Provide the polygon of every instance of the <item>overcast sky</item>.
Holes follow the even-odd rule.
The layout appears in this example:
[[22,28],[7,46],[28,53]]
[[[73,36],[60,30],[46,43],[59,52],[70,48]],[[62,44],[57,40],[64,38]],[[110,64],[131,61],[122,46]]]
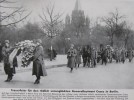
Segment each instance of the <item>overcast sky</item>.
[[[115,8],[118,8],[121,14],[126,15],[127,19],[132,23],[134,23],[134,0],[80,0],[81,5],[81,9],[85,11],[85,15],[87,15],[92,19],[96,19],[94,18],[101,17],[107,15],[108,15],[108,13],[115,10]],[[28,9],[30,12],[32,9],[32,15],[30,17],[33,22],[33,20],[35,21],[39,21],[39,19],[38,14],[41,13],[42,8],[49,4],[50,2],[55,3],[56,11],[57,12],[64,12],[64,16],[68,15],[67,14],[71,15],[73,8],[74,10],[76,0],[19,0],[21,5],[22,5]]]

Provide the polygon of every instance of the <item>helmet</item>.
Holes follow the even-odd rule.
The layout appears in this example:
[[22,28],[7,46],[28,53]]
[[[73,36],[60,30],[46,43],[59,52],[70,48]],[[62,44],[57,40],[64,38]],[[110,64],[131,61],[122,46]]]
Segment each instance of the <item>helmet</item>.
[[42,40],[41,39],[37,39],[37,42],[41,44],[42,42]]

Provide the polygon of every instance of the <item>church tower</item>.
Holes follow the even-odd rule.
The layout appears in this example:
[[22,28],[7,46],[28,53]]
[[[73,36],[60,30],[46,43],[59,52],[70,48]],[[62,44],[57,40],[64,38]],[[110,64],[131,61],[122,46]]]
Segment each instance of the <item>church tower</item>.
[[77,37],[81,37],[83,32],[82,33],[82,29],[85,24],[85,17],[84,12],[81,8],[81,5],[80,0],[76,0],[75,6],[73,11],[72,12],[72,17],[71,15],[72,20],[71,18],[71,23],[74,27],[74,31],[76,32]]
[[84,12],[81,8],[80,0],[76,0],[75,7],[73,11],[72,12],[72,19],[74,19],[76,17],[85,17]]
[[88,17],[85,17],[84,10],[82,10],[80,0],[76,0],[73,11],[72,12],[71,16],[67,15],[65,19],[65,30],[67,30],[67,32],[70,31],[70,36],[77,36],[75,37],[80,38],[86,35],[86,33],[87,35],[89,30],[90,24],[89,26],[90,20],[89,21]]
[[74,10],[80,11],[81,9],[80,1],[78,0],[77,0],[75,4],[75,6]]

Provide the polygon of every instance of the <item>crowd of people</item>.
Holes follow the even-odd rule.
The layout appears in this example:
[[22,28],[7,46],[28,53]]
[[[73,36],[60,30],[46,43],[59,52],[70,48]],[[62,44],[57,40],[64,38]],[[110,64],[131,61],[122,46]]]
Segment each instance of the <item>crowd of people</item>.
[[77,49],[75,49],[73,44],[71,44],[69,51],[68,49],[67,58],[68,60],[67,67],[71,68],[70,72],[74,71],[73,70],[73,68],[78,68],[82,62],[81,59],[82,57],[83,61],[83,67],[84,67],[88,66],[86,67],[92,68],[96,67],[97,63],[101,63],[103,66],[103,64],[107,65],[105,64],[115,62],[117,63],[121,63],[119,62],[125,63],[126,59],[128,59],[130,63],[132,61],[134,54],[133,49],[131,48],[127,49],[123,48],[114,48],[109,45],[104,46],[102,43],[99,48],[100,49],[96,49],[92,46],[88,45],[81,47],[77,47]]
[[[101,44],[99,48],[100,49],[97,49],[90,45],[87,45],[82,47],[78,46],[77,49],[75,49],[74,44],[71,44],[70,48],[67,53],[67,57],[68,61],[67,66],[68,67],[72,70],[69,71],[72,72],[74,68],[79,68],[83,61],[83,67],[95,68],[97,65],[97,63],[105,64],[114,62],[118,63],[122,62],[124,64],[127,58],[130,63],[132,61],[134,54],[133,50],[130,48],[131,49],[119,48],[114,48],[109,45],[105,46]],[[7,80],[6,78],[5,82],[10,82],[13,78],[14,73],[15,75],[15,68],[18,67],[17,56],[24,52],[26,48],[21,47],[23,45],[20,45],[20,47],[14,47],[10,46],[10,44],[9,40],[5,40],[4,47],[3,45],[2,47],[0,43],[0,59],[1,62],[3,58],[4,68],[4,70],[7,75]],[[36,77],[34,84],[39,84],[40,82],[41,76],[46,76],[47,74],[45,67],[44,60],[44,50],[42,45],[42,41],[39,39],[38,38],[35,42],[36,47],[35,48],[33,52],[33,55],[29,60],[33,62],[32,76],[33,75],[37,76]],[[82,61],[81,62],[81,57],[84,60]],[[22,42],[25,44],[27,43]],[[30,49],[29,53],[31,51]]]

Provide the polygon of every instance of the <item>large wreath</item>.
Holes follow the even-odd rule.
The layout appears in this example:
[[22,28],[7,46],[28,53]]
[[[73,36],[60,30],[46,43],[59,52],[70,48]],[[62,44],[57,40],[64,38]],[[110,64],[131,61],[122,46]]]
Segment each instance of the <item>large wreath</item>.
[[31,40],[26,40],[24,41],[18,42],[15,47],[18,49],[18,48],[21,49],[22,57],[21,62],[22,60],[22,65],[20,66],[25,67],[27,67],[30,63],[33,57],[33,54],[35,49],[37,45]]

